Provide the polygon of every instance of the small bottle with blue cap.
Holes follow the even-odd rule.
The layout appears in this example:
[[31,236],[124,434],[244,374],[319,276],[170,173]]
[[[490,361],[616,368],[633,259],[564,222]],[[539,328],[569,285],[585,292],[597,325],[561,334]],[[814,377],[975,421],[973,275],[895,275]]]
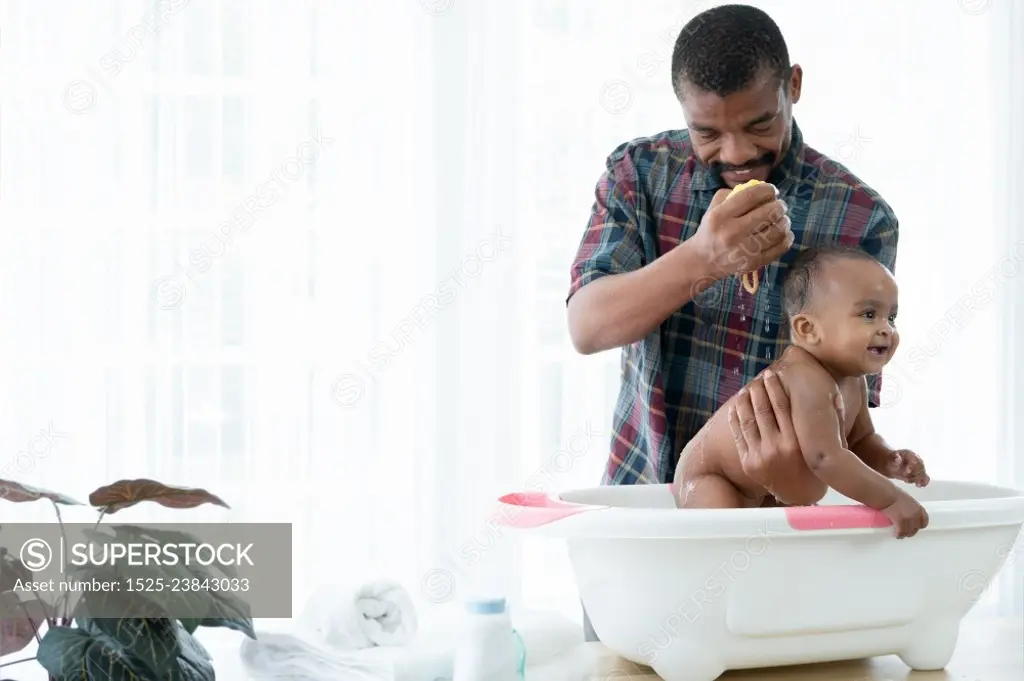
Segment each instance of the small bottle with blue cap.
[[525,677],[526,650],[521,637],[512,626],[505,598],[479,598],[465,601],[466,614],[455,656],[453,681],[523,681]]

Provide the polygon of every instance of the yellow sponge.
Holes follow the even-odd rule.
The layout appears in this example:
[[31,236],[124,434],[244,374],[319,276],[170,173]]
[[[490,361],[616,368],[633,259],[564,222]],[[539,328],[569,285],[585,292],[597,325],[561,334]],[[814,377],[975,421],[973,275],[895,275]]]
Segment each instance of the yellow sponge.
[[730,197],[743,190],[756,185],[764,183],[762,181],[753,179],[741,184],[740,184],[733,188],[729,196]]
[[[751,294],[755,294],[759,287],[759,271],[755,271],[743,274],[741,278],[742,285],[747,292]],[[744,183],[738,185],[733,188],[728,197],[730,198],[741,191],[756,185],[764,183],[759,180],[753,179]]]

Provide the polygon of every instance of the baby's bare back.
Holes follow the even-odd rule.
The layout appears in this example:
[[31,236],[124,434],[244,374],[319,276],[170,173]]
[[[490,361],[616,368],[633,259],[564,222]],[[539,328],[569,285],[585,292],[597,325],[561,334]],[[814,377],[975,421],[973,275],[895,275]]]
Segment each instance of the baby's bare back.
[[[696,492],[699,485],[709,476],[723,478],[735,488],[737,504],[712,502],[711,505],[753,507],[760,506],[769,494],[766,489],[743,472],[738,450],[728,422],[728,411],[736,400],[735,396],[726,401],[682,451],[675,475],[677,501],[684,502],[688,492]],[[788,473],[787,488],[802,490],[800,497],[806,499],[823,497],[828,488],[810,469],[801,457]],[[789,393],[788,383],[796,366],[812,362],[818,365],[818,360],[808,353],[796,347],[790,347],[770,368],[778,377],[783,388]],[[842,389],[845,405],[846,419],[843,425],[844,435],[848,435],[853,423],[853,419],[860,407],[860,397],[854,388]],[[702,507],[709,504],[702,500],[693,504],[679,503],[693,507]],[[719,480],[709,487],[722,487]],[[763,371],[754,380],[760,380]],[[703,493],[694,496],[704,497]]]

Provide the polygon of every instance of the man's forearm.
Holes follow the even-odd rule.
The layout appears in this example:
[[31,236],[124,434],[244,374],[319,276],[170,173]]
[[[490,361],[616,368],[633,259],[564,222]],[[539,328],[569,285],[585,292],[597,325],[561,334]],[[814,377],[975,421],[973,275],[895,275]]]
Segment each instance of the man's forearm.
[[674,312],[691,300],[694,296],[723,276],[700,253],[693,242],[686,241],[638,271],[602,277],[588,284],[575,293],[568,303],[568,323],[573,345],[581,354],[591,354],[631,344],[640,340],[652,332]]
[[872,433],[850,445],[850,449],[871,468],[886,475],[888,465],[892,458],[893,451],[878,433]]

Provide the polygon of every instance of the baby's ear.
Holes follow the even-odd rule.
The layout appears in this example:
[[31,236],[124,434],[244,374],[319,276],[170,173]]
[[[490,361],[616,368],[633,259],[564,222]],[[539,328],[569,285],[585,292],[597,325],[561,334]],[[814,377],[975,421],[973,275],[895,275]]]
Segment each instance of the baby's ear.
[[792,318],[791,327],[795,338],[806,343],[814,343],[818,342],[816,325],[812,317],[806,314],[797,314]]

